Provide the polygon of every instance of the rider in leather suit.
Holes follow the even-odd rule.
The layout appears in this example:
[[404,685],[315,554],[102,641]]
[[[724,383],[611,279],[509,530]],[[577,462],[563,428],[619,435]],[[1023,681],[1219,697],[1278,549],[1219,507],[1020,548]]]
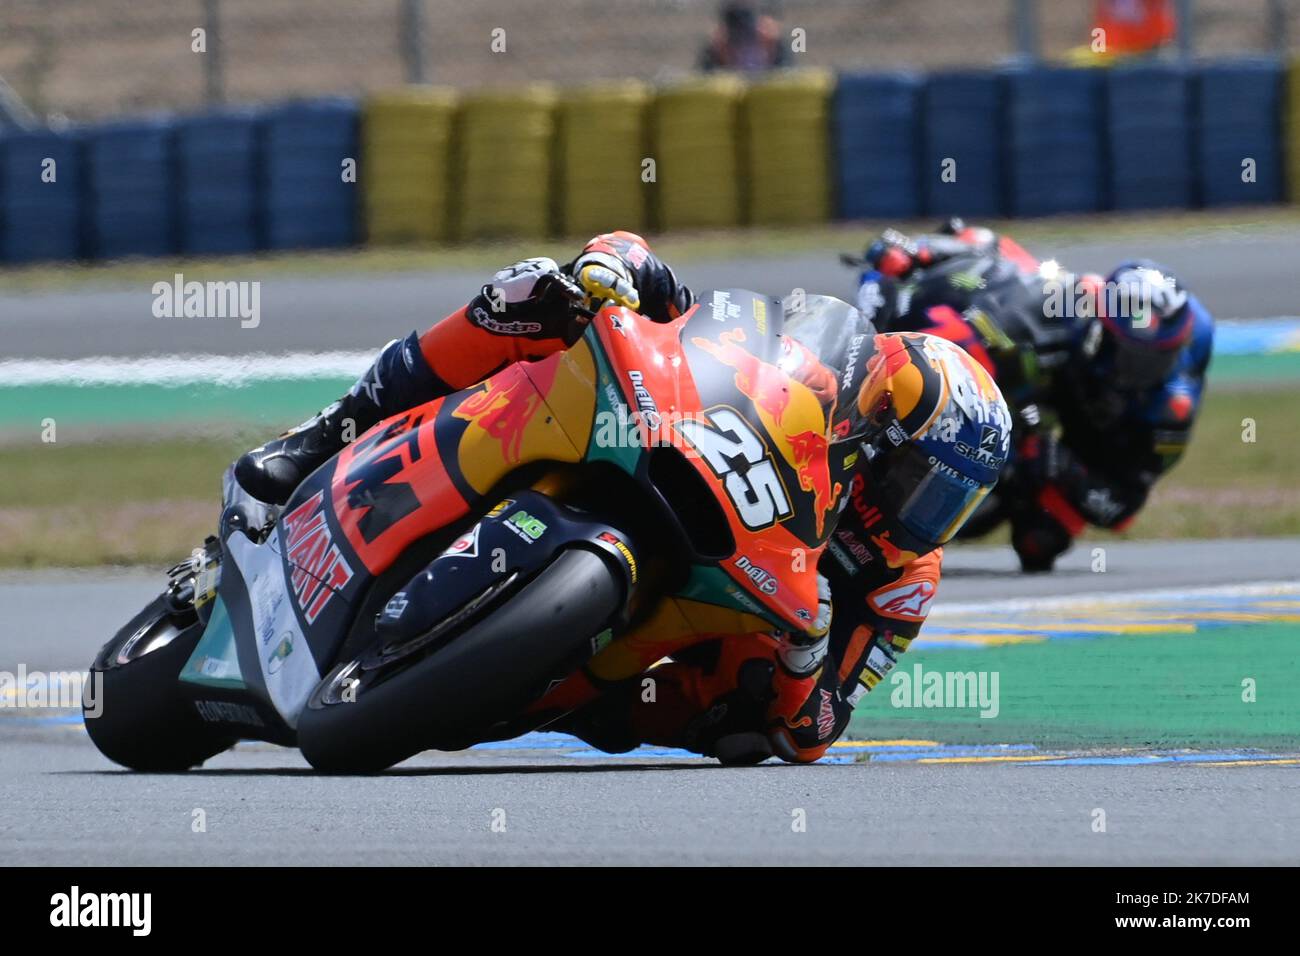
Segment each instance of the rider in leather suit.
[[[827,513],[842,512],[818,567],[822,581],[822,613],[808,635],[730,635],[698,644],[651,669],[657,688],[653,703],[643,700],[636,685],[611,687],[589,680],[587,703],[550,727],[579,735],[602,749],[620,752],[644,743],[678,746],[740,764],[776,755],[794,763],[815,760],[844,732],[855,703],[884,677],[918,634],[938,587],[943,545],[986,494],[1009,450],[1010,415],[991,377],[964,353],[934,336],[881,336],[849,306],[826,299],[862,325],[837,376],[820,364],[816,388],[857,398],[855,414],[872,419],[874,444],[863,444],[860,467]],[[525,260],[498,273],[466,306],[422,333],[391,342],[348,394],[299,427],[239,458],[234,475],[244,488],[262,501],[284,503],[305,476],[376,422],[415,405],[473,385],[512,362],[536,360],[575,343],[588,321],[559,294],[558,272],[578,280],[593,302],[613,300],[658,321],[670,321],[696,306],[695,296],[637,235],[619,231],[594,238],[563,269],[548,259]],[[977,443],[985,449],[982,461],[956,453]]]
[[911,238],[890,229],[869,247],[862,264],[859,303],[884,331],[915,330],[939,334],[956,342],[989,367],[1015,413],[1014,453],[997,488],[963,530],[963,536],[983,535],[1003,520],[1010,520],[1014,547],[1025,571],[1048,571],[1087,525],[1121,531],[1135,520],[1155,483],[1185,452],[1203,393],[1213,338],[1213,318],[1169,270],[1143,259],[1121,263],[1107,276],[1070,274],[1049,263],[1040,264],[1009,238],[953,219],[937,234]]

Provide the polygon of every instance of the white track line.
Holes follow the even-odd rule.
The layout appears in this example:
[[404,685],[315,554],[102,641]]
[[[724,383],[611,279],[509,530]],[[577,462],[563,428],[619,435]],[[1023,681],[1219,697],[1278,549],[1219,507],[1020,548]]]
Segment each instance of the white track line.
[[14,359],[0,361],[0,387],[24,387],[58,385],[89,386],[150,385],[173,387],[209,384],[236,388],[253,382],[357,377],[368,367],[379,349],[365,351],[296,352],[279,354],[255,353],[239,355],[169,355],[138,357],[96,357],[68,360],[46,359]]
[[1104,591],[1067,595],[1057,595],[995,600],[986,602],[938,602],[928,620],[935,621],[951,614],[998,611],[1029,611],[1101,604],[1132,604],[1156,601],[1202,597],[1238,597],[1300,594],[1300,580],[1280,580],[1248,584],[1207,586],[1187,588],[1170,588],[1136,591]]

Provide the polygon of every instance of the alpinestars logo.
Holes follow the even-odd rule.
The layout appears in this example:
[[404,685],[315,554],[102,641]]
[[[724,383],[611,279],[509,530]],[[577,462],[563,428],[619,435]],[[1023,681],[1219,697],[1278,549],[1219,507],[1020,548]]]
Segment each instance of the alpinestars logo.
[[935,585],[927,579],[918,582],[905,584],[871,595],[869,601],[873,608],[882,613],[901,618],[916,620],[923,620],[928,613],[928,608],[935,592]]
[[487,330],[498,334],[509,335],[526,335],[542,332],[542,327],[539,322],[517,321],[503,321],[492,317],[490,313],[479,305],[472,309],[472,318],[477,325]]
[[284,518],[282,529],[287,559],[291,570],[290,582],[295,601],[309,624],[314,622],[336,592],[342,589],[353,576],[353,571],[334,542],[323,509],[323,492],[319,491]]

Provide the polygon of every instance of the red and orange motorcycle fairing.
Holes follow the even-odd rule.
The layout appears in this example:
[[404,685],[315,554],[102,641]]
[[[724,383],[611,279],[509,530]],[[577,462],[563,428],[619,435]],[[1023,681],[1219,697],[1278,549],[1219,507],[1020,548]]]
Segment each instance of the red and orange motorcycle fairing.
[[[770,628],[774,622],[801,629],[813,621],[817,602],[815,570],[844,490],[849,448],[827,441],[828,409],[811,389],[779,367],[781,307],[778,301],[736,290],[718,293],[673,322],[658,324],[624,308],[604,308],[577,345],[541,361],[512,365],[477,386],[415,408],[381,423],[339,454],[329,479],[329,497],[341,537],[371,578],[384,572],[416,541],[484,509],[494,488],[523,464],[610,460],[639,480],[645,480],[645,452],[666,443],[682,452],[720,502],[735,543],[733,551],[694,566],[690,586],[676,598],[668,633]],[[604,432],[599,429],[601,412],[626,420],[635,412],[650,429]],[[605,448],[601,438],[610,434],[638,443],[626,448]]]
[[372,576],[380,574],[415,541],[462,518],[482,504],[490,489],[520,465],[539,461],[576,462],[582,459],[595,410],[593,360],[589,348],[581,345],[538,362],[512,365],[473,388],[423,405],[383,422],[339,454],[330,485],[334,511],[343,535]]

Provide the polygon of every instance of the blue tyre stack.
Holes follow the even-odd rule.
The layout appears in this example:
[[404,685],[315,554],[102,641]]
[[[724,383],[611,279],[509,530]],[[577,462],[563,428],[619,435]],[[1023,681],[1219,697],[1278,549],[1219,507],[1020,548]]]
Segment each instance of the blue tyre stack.
[[79,134],[38,131],[8,134],[0,138],[0,262],[21,263],[45,260],[66,260],[79,258],[83,253],[83,218],[84,207],[83,144]]
[[[1003,134],[1002,81],[996,74],[972,71],[955,71],[931,75],[926,83],[922,99],[922,181],[926,214],[943,217],[957,215],[973,219],[1001,215],[1005,210],[1005,184],[1003,174]],[[945,169],[950,169],[952,174],[945,178]]]
[[274,249],[347,246],[357,241],[358,182],[344,182],[344,160],[359,160],[358,106],[350,100],[329,99],[287,104],[267,114],[262,184],[263,222],[267,247]]
[[1195,170],[1191,136],[1191,84],[1187,73],[1177,66],[1149,65],[1117,68],[1107,71],[1106,82],[1108,151],[1111,175],[1110,188],[1113,207],[1121,210],[1190,207],[1195,197]]
[[89,183],[89,245],[92,256],[107,259],[129,256],[162,256],[177,252],[175,125],[169,117],[112,123],[92,128],[87,133],[86,171]]
[[[1197,78],[1197,127],[1196,136],[1200,199],[1207,206],[1276,202],[1282,199],[1280,112],[1283,73],[1275,61],[1262,60],[1212,65],[1202,68]],[[1244,162],[1253,159],[1254,183],[1243,180]]]
[[921,211],[919,104],[921,85],[917,77],[907,74],[861,74],[840,76],[832,108],[839,216],[846,219],[916,217]]
[[185,254],[249,253],[261,247],[258,192],[261,154],[261,124],[259,114],[250,109],[188,117],[179,123],[177,134],[180,199],[180,246]]
[[1087,69],[1045,68],[1013,71],[1007,74],[1007,118],[1010,179],[1009,194],[1010,213],[1017,216],[1036,216],[1101,210],[1106,207],[1106,148],[1103,142],[1103,95],[1101,71]]

